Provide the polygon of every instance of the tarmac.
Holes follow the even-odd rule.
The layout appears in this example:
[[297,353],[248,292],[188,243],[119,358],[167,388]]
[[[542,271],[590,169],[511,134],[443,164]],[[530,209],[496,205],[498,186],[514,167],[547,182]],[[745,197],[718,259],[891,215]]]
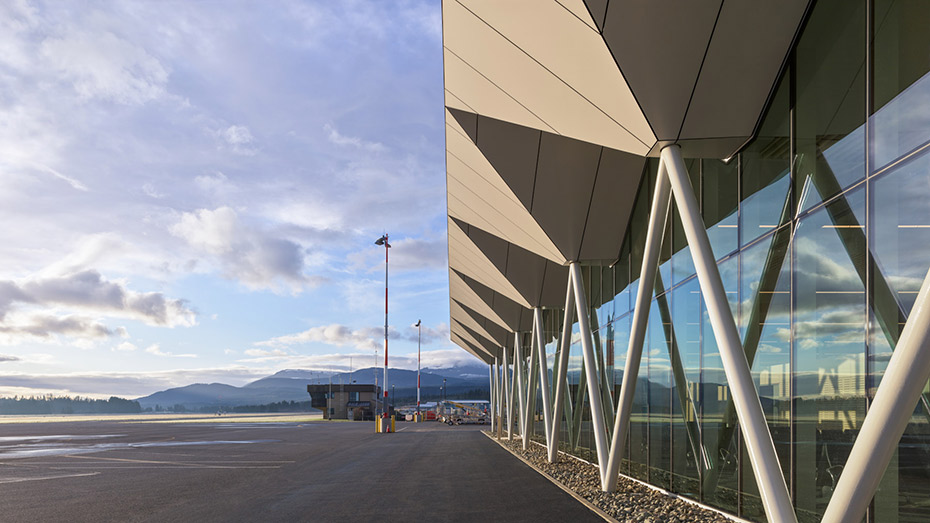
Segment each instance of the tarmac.
[[162,423],[97,421],[83,422],[0,424],[0,521],[47,522],[74,521],[470,521],[603,521],[600,517],[478,431],[488,426],[449,426],[434,422],[416,423],[398,422],[396,434],[375,434],[373,422],[231,423]]

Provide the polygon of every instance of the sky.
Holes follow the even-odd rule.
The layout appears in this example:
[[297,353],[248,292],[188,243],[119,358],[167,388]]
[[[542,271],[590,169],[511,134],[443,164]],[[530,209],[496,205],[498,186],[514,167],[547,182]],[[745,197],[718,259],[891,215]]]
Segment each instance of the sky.
[[417,319],[422,319],[423,367],[442,368],[479,361],[449,342],[441,30],[439,1],[272,1],[49,2],[14,0],[0,3],[0,277],[0,395],[55,394],[134,397],[199,381],[240,385],[286,368],[345,370],[383,364],[384,249],[373,244],[385,232],[390,234],[390,366],[416,369]]

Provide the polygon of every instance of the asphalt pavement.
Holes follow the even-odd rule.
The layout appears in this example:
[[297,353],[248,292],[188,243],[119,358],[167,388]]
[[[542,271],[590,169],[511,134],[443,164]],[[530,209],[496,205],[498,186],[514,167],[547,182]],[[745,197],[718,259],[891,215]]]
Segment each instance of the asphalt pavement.
[[372,422],[319,422],[299,423],[140,423],[100,422],[0,424],[0,522],[121,521],[484,521],[602,521],[598,516],[479,432],[481,426],[447,426],[434,422],[397,424],[397,434],[375,434]]

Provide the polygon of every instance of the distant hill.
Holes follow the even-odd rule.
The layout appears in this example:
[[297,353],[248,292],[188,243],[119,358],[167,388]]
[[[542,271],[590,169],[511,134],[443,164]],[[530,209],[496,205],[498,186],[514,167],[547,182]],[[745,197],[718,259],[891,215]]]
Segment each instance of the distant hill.
[[[162,391],[137,399],[142,408],[154,408],[158,405],[165,409],[182,404],[187,410],[264,404],[283,401],[308,401],[307,384],[329,384],[331,378],[334,385],[355,383],[360,384],[383,383],[383,369],[371,367],[347,373],[332,373],[324,371],[296,369],[286,369],[239,387],[220,383],[194,384]],[[444,377],[446,381],[446,397],[456,397],[489,389],[486,366],[484,376],[474,377],[475,369],[465,367],[439,370],[425,369],[421,370],[421,398],[439,398]],[[415,370],[389,369],[389,384],[394,385],[394,393],[398,401],[416,397],[417,374]]]

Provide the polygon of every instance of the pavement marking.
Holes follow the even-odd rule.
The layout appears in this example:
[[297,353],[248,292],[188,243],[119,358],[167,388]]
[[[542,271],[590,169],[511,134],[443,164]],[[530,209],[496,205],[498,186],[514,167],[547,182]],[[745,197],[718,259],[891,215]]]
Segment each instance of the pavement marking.
[[73,455],[67,455],[66,458],[89,460],[98,460],[106,462],[132,463],[137,464],[144,464],[160,466],[173,465],[182,468],[224,468],[228,469],[247,468],[280,468],[281,465],[261,466],[252,466],[240,467],[224,465],[212,465],[193,462],[162,461],[152,460],[143,460],[123,458],[116,458],[96,457]]
[[400,432],[405,430],[409,427],[405,427],[400,429],[396,432]]
[[99,472],[94,472],[90,473],[72,474],[30,478],[12,478],[0,479],[0,484],[47,480],[56,479],[61,479],[79,477],[95,476],[99,474]]

